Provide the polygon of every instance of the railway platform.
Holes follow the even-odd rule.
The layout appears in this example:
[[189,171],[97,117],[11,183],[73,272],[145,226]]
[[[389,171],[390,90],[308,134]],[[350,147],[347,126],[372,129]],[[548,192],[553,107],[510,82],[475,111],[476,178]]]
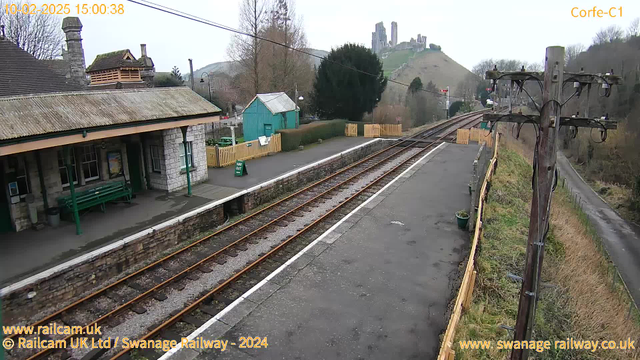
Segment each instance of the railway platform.
[[340,137],[307,147],[302,151],[284,152],[246,162],[250,174],[240,177],[233,177],[234,166],[218,169],[210,168],[207,182],[195,185],[192,190],[193,196],[188,198],[184,196],[186,189],[169,194],[163,191],[149,190],[137,194],[130,204],[123,203],[107,204],[106,212],[94,211],[83,214],[81,218],[83,235],[76,235],[74,223],[62,221],[58,228],[46,227],[41,231],[27,230],[16,233],[2,233],[0,257],[0,285],[5,286],[35,274],[57,266],[82,255],[108,247],[110,244],[181,215],[216,201],[231,197],[254,186],[258,186],[272,179],[305,167],[372,141],[372,139],[360,137]]
[[[457,228],[454,212],[469,207],[468,184],[478,146],[470,145],[443,144],[332,227],[281,267],[191,334],[190,339],[228,340],[227,350],[175,348],[160,359],[190,360],[194,359],[311,358],[335,359],[350,358],[384,359],[393,358],[436,358],[438,350],[439,335],[445,328],[447,307],[454,294],[458,265],[464,259],[469,242],[469,233]],[[268,347],[256,349],[239,349],[241,337],[267,338]]]

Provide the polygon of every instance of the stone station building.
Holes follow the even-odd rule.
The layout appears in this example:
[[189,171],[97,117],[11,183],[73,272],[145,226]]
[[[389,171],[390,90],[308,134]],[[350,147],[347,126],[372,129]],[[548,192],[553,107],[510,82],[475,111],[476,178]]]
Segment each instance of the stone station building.
[[[3,124],[0,132],[0,231],[18,231],[41,224],[46,220],[45,209],[58,206],[57,198],[70,195],[70,177],[74,177],[73,186],[76,193],[114,182],[123,182],[135,193],[151,188],[171,192],[187,187],[187,158],[191,184],[206,181],[208,177],[206,155],[204,124],[219,121],[220,110],[186,87],[170,88],[67,92],[0,97],[0,118]],[[29,215],[29,206],[37,208],[37,220],[34,224]],[[67,161],[72,170],[65,165],[65,151],[69,151]],[[33,199],[31,206],[26,202]]]

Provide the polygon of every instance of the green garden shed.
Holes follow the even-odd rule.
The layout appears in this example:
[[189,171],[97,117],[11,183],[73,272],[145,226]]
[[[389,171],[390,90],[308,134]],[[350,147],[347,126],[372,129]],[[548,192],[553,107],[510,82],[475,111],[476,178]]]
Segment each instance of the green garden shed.
[[243,112],[243,129],[245,141],[257,140],[259,136],[269,136],[278,130],[283,129],[292,129],[298,127],[298,109],[295,103],[282,91],[277,93],[257,94],[253,99],[246,107]]

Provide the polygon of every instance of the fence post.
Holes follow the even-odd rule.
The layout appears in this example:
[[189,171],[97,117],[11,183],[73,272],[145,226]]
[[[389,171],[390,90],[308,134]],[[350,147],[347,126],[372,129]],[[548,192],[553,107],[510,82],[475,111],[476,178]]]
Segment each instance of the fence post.
[[219,145],[217,144],[215,145],[216,163],[216,167],[221,167],[220,164],[220,158]]
[[463,303],[463,308],[464,310],[468,310],[471,304],[472,296],[476,278],[477,272],[475,269],[471,275],[467,290],[465,299]]

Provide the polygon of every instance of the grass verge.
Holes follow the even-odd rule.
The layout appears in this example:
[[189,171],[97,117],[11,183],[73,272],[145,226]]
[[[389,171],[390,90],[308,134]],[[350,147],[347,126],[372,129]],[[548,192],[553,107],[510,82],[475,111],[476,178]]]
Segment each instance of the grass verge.
[[[636,340],[636,349],[640,333],[638,315],[634,311],[629,318],[629,300],[620,283],[612,282],[611,266],[585,216],[573,203],[567,190],[559,187],[553,195],[551,226],[546,243],[542,279],[548,286],[543,287],[536,316],[533,340],[564,340],[571,338],[578,340]],[[457,329],[454,344],[457,359],[503,359],[509,356],[509,350],[499,350],[495,345],[498,340],[512,340],[513,334],[503,329],[501,325],[514,326],[521,283],[509,279],[508,274],[522,275],[528,230],[532,172],[530,163],[516,151],[501,145],[497,171],[492,180],[484,215],[484,236],[479,245],[476,267],[478,273],[472,306],[463,315]],[[566,350],[554,349],[552,344],[551,349],[540,352],[530,351],[530,358],[541,359],[628,359],[640,356],[637,350],[599,350],[593,351],[581,349]],[[458,340],[492,340],[494,345],[491,349],[460,350]]]

